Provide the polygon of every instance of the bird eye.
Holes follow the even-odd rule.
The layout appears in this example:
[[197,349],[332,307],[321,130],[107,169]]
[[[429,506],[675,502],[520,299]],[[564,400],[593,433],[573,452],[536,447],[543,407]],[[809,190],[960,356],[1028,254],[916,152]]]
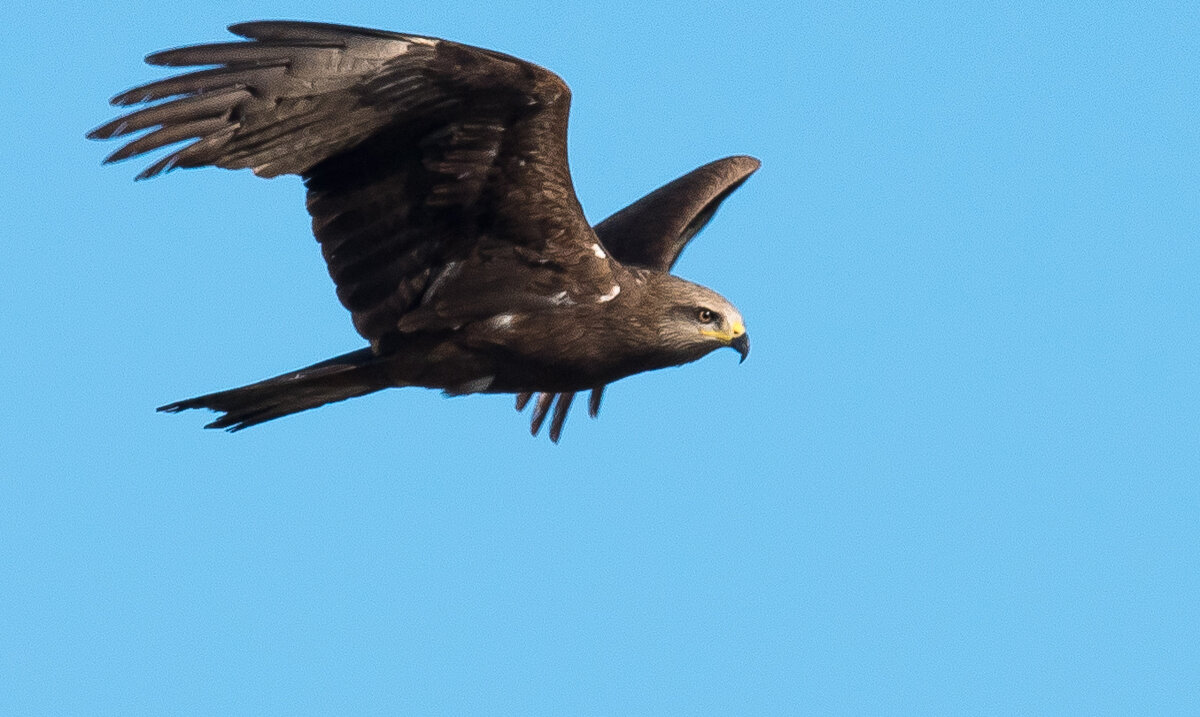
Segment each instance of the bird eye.
[[700,309],[697,313],[697,317],[701,323],[713,323],[717,321],[718,315],[714,312],[708,309]]

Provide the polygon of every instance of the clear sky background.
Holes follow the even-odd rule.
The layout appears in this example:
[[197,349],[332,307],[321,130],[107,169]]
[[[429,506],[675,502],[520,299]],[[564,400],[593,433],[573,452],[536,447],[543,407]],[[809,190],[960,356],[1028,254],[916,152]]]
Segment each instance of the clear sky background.
[[[0,265],[0,714],[31,714],[642,714],[1200,714],[1200,14],[1195,3],[1008,3],[669,3],[648,8],[580,2],[317,3],[253,1],[12,7],[0,55],[4,259]],[[531,437],[508,397],[442,398],[437,392],[395,389],[233,434],[201,430],[206,414],[155,415],[161,403],[251,382],[361,346],[312,241],[298,179],[259,180],[247,172],[187,171],[135,185],[139,165],[99,166],[107,147],[82,136],[112,116],[107,97],[160,75],[140,58],[157,49],[224,38],[228,22],[280,17],[352,23],[440,36],[513,53],[558,71],[574,89],[571,156],[578,192],[593,222],[692,167],[728,154],[754,154],[765,163],[684,255],[677,272],[728,295],[746,315],[754,352],[742,367],[733,351],[612,385],[599,421],[576,409],[560,445]]]

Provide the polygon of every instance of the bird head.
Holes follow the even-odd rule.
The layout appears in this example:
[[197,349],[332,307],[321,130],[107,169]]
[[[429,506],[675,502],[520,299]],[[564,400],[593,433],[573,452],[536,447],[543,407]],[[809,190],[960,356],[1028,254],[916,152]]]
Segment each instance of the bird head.
[[672,348],[688,356],[691,361],[719,348],[730,347],[736,350],[744,361],[749,352],[749,339],[741,313],[724,297],[708,288],[670,275],[664,275],[660,292],[658,336]]

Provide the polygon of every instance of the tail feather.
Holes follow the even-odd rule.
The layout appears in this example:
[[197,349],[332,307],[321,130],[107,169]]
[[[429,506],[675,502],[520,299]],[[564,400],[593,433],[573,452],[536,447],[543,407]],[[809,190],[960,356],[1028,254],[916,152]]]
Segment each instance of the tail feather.
[[249,385],[184,400],[159,407],[157,411],[174,413],[190,409],[206,408],[225,414],[204,427],[226,429],[232,432],[287,415],[380,390],[391,385],[371,349],[362,349],[295,371]]

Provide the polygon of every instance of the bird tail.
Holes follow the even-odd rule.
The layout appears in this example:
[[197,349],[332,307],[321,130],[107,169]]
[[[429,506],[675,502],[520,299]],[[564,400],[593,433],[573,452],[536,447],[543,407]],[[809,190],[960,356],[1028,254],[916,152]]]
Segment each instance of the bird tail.
[[378,359],[368,347],[285,374],[249,385],[184,400],[159,407],[157,411],[174,413],[189,409],[206,408],[225,414],[204,427],[237,431],[263,422],[323,405],[371,393],[392,385]]

